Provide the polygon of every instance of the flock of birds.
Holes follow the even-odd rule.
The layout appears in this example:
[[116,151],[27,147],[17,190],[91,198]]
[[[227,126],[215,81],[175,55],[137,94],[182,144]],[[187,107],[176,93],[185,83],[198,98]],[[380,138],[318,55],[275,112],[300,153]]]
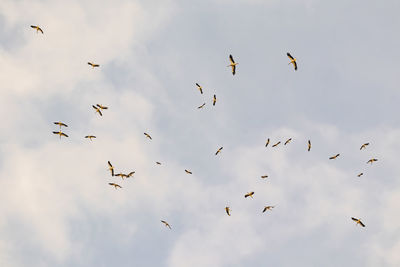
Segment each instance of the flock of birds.
[[[135,173],[135,170],[127,174],[121,173],[114,173],[114,168],[110,161],[108,161],[108,169],[110,172],[112,177],[120,177],[123,179],[132,177]],[[59,135],[60,140],[62,136],[67,137],[69,136],[61,131],[61,127],[68,127],[68,125],[62,122],[58,121],[53,123],[59,126],[59,131],[53,131],[53,134]],[[236,67],[239,63],[235,62],[232,55],[229,55],[229,59],[230,63],[227,67],[231,67],[232,75],[236,75]],[[109,108],[100,104],[92,105],[92,106],[96,113],[102,116],[102,111],[106,110]],[[293,57],[290,53],[286,54],[290,61],[288,65],[292,64],[296,72],[297,70],[297,59]],[[351,217],[351,219],[361,226],[365,228],[365,224],[359,218]],[[37,33],[44,33],[40,27],[36,25],[31,25],[31,28],[35,29]],[[269,210],[272,210],[275,206],[268,205],[264,207],[262,211],[263,213]],[[116,189],[123,187],[118,184],[110,181],[109,185],[114,187]],[[253,191],[245,194],[244,197],[249,198],[247,197],[253,198],[255,192]],[[100,67],[100,65],[92,62],[88,62],[87,64],[94,68]],[[231,216],[231,208],[226,205],[225,210],[228,216]],[[195,83],[197,87],[201,94],[203,94],[203,88],[197,83]],[[334,160],[338,158],[341,154],[337,154],[330,157],[329,160]],[[375,158],[372,158],[366,162],[371,164],[379,160]],[[92,141],[96,136],[92,135],[88,135],[84,137]],[[307,151],[311,151],[311,142],[312,141],[308,140],[307,147]],[[170,224],[164,220],[160,221],[167,227],[171,229]],[[364,143],[360,148],[361,151],[366,148],[370,143]],[[213,106],[215,106],[217,101],[216,95],[214,93],[213,100]],[[289,144],[292,140],[292,138],[288,138],[284,143],[284,145]],[[221,147],[216,151],[215,155],[218,155],[222,151],[223,147]],[[148,133],[144,133],[145,137],[151,140],[153,139]],[[279,141],[271,146],[274,147],[278,146],[282,142]],[[265,147],[268,147],[270,140],[269,137],[266,142]],[[193,174],[190,170],[185,169],[186,174]],[[200,109],[204,107],[206,103],[204,103],[197,108]],[[261,178],[263,179],[268,178],[268,175],[262,175]],[[362,172],[357,175],[359,177],[364,174]],[[160,161],[155,164],[161,165]]]

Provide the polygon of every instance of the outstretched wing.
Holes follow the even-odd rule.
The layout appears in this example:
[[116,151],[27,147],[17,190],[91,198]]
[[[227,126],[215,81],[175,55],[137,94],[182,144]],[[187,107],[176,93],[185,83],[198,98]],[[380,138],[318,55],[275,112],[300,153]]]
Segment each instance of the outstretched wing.
[[292,60],[294,59],[289,52],[287,52],[287,56]]
[[233,65],[235,62],[233,58],[232,55],[229,55],[229,56],[230,61]]

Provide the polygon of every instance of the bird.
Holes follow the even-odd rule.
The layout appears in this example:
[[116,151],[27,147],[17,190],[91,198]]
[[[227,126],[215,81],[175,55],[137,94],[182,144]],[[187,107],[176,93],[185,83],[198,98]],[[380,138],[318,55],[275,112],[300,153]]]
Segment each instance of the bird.
[[160,162],[156,162],[156,164],[161,165],[161,163]]
[[30,27],[34,29],[36,29],[37,34],[39,32],[41,32],[43,35],[43,30],[38,26],[32,25]]
[[365,226],[361,221],[361,219],[359,219],[352,217],[351,219],[356,222],[356,225],[359,224],[363,227],[365,227]]
[[290,59],[290,60],[289,64],[293,64],[295,71],[297,71],[297,64],[296,60],[298,59],[292,57],[290,53],[287,53],[287,55]]
[[270,210],[275,207],[273,206],[265,206],[262,212],[264,213],[265,211]]
[[228,207],[225,207],[225,210],[228,216],[232,216],[230,214],[230,207],[226,206]]
[[329,159],[333,160],[331,159],[335,159],[341,154],[336,154],[336,155],[329,158]]
[[266,142],[265,147],[267,147],[269,145],[270,141],[269,137]]
[[312,150],[311,149],[311,143],[309,139],[308,141],[308,151]]
[[362,172],[357,175],[359,177],[360,177],[364,174]]
[[271,147],[275,147],[281,143],[280,141],[278,142]]
[[152,138],[149,134],[145,133],[144,134],[145,136],[151,140],[152,140]]
[[215,155],[218,155],[216,154],[220,153],[223,148],[224,147],[221,147],[216,151]]
[[192,172],[188,170],[185,169],[185,172],[189,174],[192,174]]
[[196,85],[198,88],[201,94],[203,94],[202,88],[197,82]]
[[268,178],[268,175],[264,175],[260,177],[263,179]]
[[291,138],[290,138],[286,141],[285,141],[284,145],[286,145],[293,139]]
[[110,183],[108,184],[115,187],[115,189],[119,188],[123,188],[121,186],[115,183]]
[[96,138],[96,136],[92,135],[88,135],[84,137],[87,138],[89,138],[92,142],[92,138]]
[[132,176],[133,176],[134,173],[135,175],[135,171],[133,171],[126,175],[127,179],[128,178]]
[[65,123],[61,122],[54,122],[54,124],[59,125],[60,129],[61,129],[62,126],[67,127],[68,127]]
[[375,162],[379,160],[375,158],[373,158],[369,160],[368,159],[367,164],[369,163],[373,164],[371,163]]
[[109,168],[107,168],[111,171],[111,175],[114,176],[114,168],[109,160],[108,163]]
[[61,140],[61,136],[69,137],[68,136],[68,135],[60,131],[56,132],[57,131],[53,131],[53,135],[54,134],[60,135],[59,136]]
[[87,64],[91,66],[92,66],[92,68],[98,67],[101,65],[89,62]]
[[213,106],[215,106],[217,99],[215,94],[214,93],[213,100]]
[[171,229],[171,226],[168,224],[169,223],[163,220],[160,221],[164,224],[164,225],[170,229]]
[[102,116],[102,112],[101,112],[100,108],[93,105],[91,106],[96,110],[97,114],[98,112],[100,116]]
[[96,104],[96,106],[102,110],[108,109],[109,108],[100,104]]
[[367,148],[366,147],[367,145],[368,147],[369,143],[364,143],[360,148],[360,150]]
[[253,198],[254,192],[252,192],[254,191],[250,192],[244,195],[246,196],[244,196],[245,198],[249,197]]
[[236,65],[238,65],[238,63],[235,63],[234,59],[233,59],[232,55],[229,55],[230,65],[226,66],[229,67],[233,68],[232,69],[232,74],[235,75],[236,69]]
[[204,103],[198,107],[196,108],[200,109],[204,107],[206,103]]

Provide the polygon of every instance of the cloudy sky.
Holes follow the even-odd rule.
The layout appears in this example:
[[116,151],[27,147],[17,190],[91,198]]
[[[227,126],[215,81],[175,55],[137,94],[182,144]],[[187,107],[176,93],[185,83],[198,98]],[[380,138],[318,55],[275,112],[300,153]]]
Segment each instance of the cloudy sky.
[[[400,187],[399,179],[400,119],[398,112],[400,93],[398,85],[400,36],[399,1],[323,0],[218,0],[110,1],[88,0],[55,1],[0,0],[0,264],[9,267],[36,266],[167,266],[171,267],[230,266],[400,266]],[[110,176],[106,161],[111,161],[117,173],[135,171],[135,177],[123,180]],[[69,126],[63,130],[70,136],[61,140],[51,132],[59,130],[54,121],[63,121]],[[230,53],[239,64],[234,77],[227,66]],[[286,56],[286,51],[297,57],[299,69],[295,73]],[[100,117],[91,106],[98,103],[110,107]],[[293,138],[291,143],[272,148],[271,144]],[[356,226],[351,217],[361,218],[367,227]],[[38,34],[29,25],[40,25],[45,34]],[[100,64],[100,68],[93,69],[87,65],[88,60]],[[244,193],[255,191],[254,199],[244,198]],[[108,182],[116,182],[124,188],[115,190]],[[275,205],[273,210],[261,213],[265,205]],[[89,134],[98,136],[91,142],[83,137]],[[167,220],[173,229],[166,228],[159,220]],[[371,144],[364,150],[358,150],[365,141]],[[196,82],[203,86],[204,95],[199,93]],[[313,148],[307,153],[307,142],[310,138]],[[373,165],[365,163],[371,158],[379,159]],[[225,212],[226,205],[232,209],[230,218]],[[217,94],[217,104],[212,107],[212,97]],[[264,148],[267,138],[271,139],[270,147]],[[223,150],[215,157],[215,151],[222,146]],[[146,139],[144,132],[149,133],[153,139]],[[336,161],[328,158],[338,153]],[[203,110],[196,108],[205,102]]]

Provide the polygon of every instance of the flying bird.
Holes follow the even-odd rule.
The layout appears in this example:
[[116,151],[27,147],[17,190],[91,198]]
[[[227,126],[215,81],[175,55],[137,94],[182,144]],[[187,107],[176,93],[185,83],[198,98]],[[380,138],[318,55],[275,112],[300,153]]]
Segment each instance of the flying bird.
[[364,143],[360,148],[360,150],[367,148],[366,147],[367,145],[368,147],[369,143]]
[[43,30],[38,26],[32,25],[30,27],[34,29],[36,29],[37,34],[39,32],[41,32],[43,35]]
[[203,103],[202,105],[197,108],[200,109],[204,107],[206,103]]
[[110,183],[108,184],[115,187],[115,189],[119,188],[123,188],[121,186],[115,183]]
[[270,139],[268,138],[266,143],[265,146],[266,147],[269,145],[270,141]]
[[269,177],[267,176],[269,175],[264,175],[260,177],[264,179]]
[[201,94],[203,94],[202,88],[197,82],[196,85],[198,88]]
[[293,64],[295,71],[297,71],[297,64],[296,60],[297,60],[296,58],[292,57],[290,53],[287,53],[287,55],[290,59],[290,60],[289,64]]
[[156,162],[156,164],[161,165],[161,163],[160,162]]
[[284,144],[285,145],[287,145],[292,139],[293,138],[289,138]]
[[230,207],[225,207],[225,210],[228,216],[232,216],[230,214]]
[[185,172],[189,174],[192,174],[192,172],[188,170],[185,169]]
[[170,229],[171,229],[171,227],[166,221],[162,220],[161,221],[164,225]]
[[95,110],[95,112],[99,113],[100,116],[102,116],[102,112],[101,112],[100,108],[93,105],[92,106]]
[[379,160],[375,158],[373,158],[369,160],[368,159],[367,164],[369,163],[373,164],[371,163],[375,162]]
[[265,211],[270,210],[275,207],[273,206],[265,206],[262,212],[264,213]]
[[69,137],[68,136],[68,135],[60,131],[56,132],[57,131],[53,131],[53,135],[54,134],[60,135],[59,136],[61,140],[61,136]]
[[152,138],[149,134],[145,133],[144,134],[145,136],[151,140],[152,140]]
[[87,138],[89,138],[92,142],[92,138],[96,138],[96,136],[92,135],[88,135],[84,137]]
[[93,63],[89,62],[88,61],[88,65],[92,66],[92,68],[98,67],[101,65]]
[[215,106],[217,99],[215,94],[214,93],[213,100],[213,106]]
[[244,198],[245,196],[245,198],[249,197],[253,198],[254,192],[248,192],[250,193],[245,194]]
[[54,122],[54,124],[59,125],[60,129],[61,129],[62,126],[67,127],[68,127],[65,123],[59,122]]
[[280,141],[278,142],[271,147],[275,147],[281,143]]
[[229,67],[233,68],[232,69],[232,74],[235,75],[236,69],[236,65],[238,65],[238,63],[235,63],[234,59],[233,59],[232,55],[229,55],[230,65],[226,66]]
[[216,151],[215,155],[218,155],[216,154],[220,153],[223,148],[224,147],[221,147]]
[[341,154],[336,154],[336,155],[329,158],[330,160],[335,159]]
[[108,107],[98,104],[95,105],[102,110],[108,109]]
[[361,219],[359,219],[352,217],[351,219],[356,222],[356,225],[359,224],[363,227],[365,227],[365,226],[361,221]]
[[311,143],[309,139],[308,141],[308,151],[312,150],[311,149]]
[[108,163],[109,168],[107,168],[111,171],[111,175],[114,176],[114,168],[109,160]]
[[361,173],[356,176],[361,177],[363,175],[362,171]]

